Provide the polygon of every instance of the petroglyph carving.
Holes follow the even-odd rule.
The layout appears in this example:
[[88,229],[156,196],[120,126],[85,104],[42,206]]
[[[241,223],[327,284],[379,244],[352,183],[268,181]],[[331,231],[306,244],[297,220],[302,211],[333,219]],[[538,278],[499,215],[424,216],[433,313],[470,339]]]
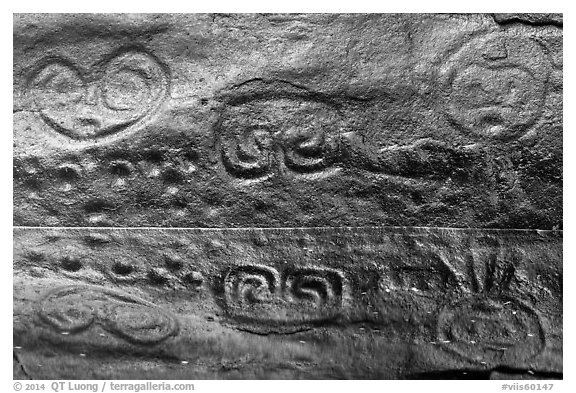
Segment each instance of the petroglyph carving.
[[116,52],[107,59],[96,64],[89,70],[83,70],[72,61],[61,57],[52,57],[40,60],[28,81],[27,90],[44,122],[58,132],[75,140],[95,140],[110,135],[135,131],[158,109],[168,94],[168,80],[166,71],[152,55],[141,50],[129,49]]
[[154,344],[162,341],[178,333],[178,324],[176,320],[171,314],[148,302],[124,293],[99,287],[85,286],[68,286],[51,291],[41,299],[39,306],[39,317],[52,328],[61,333],[71,334],[83,332],[96,325],[109,332],[130,342],[138,344]]
[[264,266],[240,266],[230,271],[225,278],[226,299],[228,304],[234,304],[247,305],[271,301],[276,294],[279,283],[279,276],[277,270]]
[[506,32],[499,32],[475,37],[450,56],[440,70],[440,81],[444,106],[444,111],[451,123],[460,129],[483,137],[505,139],[509,139],[521,136],[539,119],[546,94],[546,87],[549,70],[549,63],[541,47],[535,40]]
[[384,272],[380,282],[380,286],[385,292],[393,291],[396,293],[405,293],[410,297],[415,296],[431,298],[442,296],[446,293],[458,293],[463,291],[463,278],[461,273],[453,265],[452,261],[453,255],[447,255],[441,251],[432,251],[417,245],[411,241],[406,243],[406,247],[411,250],[412,257],[407,259],[399,258],[392,258],[388,264],[384,266]]
[[336,317],[343,307],[347,289],[345,279],[339,271],[331,269],[319,268],[290,268],[280,273],[275,269],[263,266],[239,266],[229,270],[224,279],[224,292],[226,303],[226,310],[231,317],[240,321],[271,326],[277,325],[286,328],[295,327]]
[[483,295],[467,298],[444,309],[439,317],[438,326],[438,336],[447,349],[475,362],[482,362],[490,367],[501,365],[512,364],[520,359],[527,360],[535,356],[543,350],[545,343],[545,336],[538,315],[531,307],[513,298],[505,297],[487,297]]
[[344,279],[340,272],[334,270],[313,268],[303,269],[291,269],[286,272],[283,284],[286,296],[289,301],[295,303],[304,302],[316,306],[340,306],[342,302]]
[[342,121],[336,109],[326,103],[301,93],[296,94],[280,93],[251,96],[233,101],[226,106],[217,125],[217,139],[223,164],[227,172],[238,178],[266,178],[280,171],[288,171],[301,174],[321,172],[335,163],[338,152],[338,137]]

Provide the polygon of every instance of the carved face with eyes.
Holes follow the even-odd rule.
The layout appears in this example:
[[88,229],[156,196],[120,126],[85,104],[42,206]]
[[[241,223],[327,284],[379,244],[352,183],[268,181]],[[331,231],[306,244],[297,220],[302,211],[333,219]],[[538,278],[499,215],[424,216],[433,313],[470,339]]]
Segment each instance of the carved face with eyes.
[[539,44],[530,38],[503,32],[498,32],[473,39],[454,54],[441,69],[440,79],[443,84],[445,111],[450,121],[461,129],[485,138],[510,139],[520,137],[537,122],[541,114],[546,92],[546,82],[549,71],[549,65]]
[[55,130],[71,138],[79,140],[95,139],[137,127],[153,112],[160,106],[167,93],[168,85],[166,74],[158,62],[149,54],[137,51],[125,51],[103,63],[99,63],[93,72],[85,73],[69,61],[61,58],[52,58],[43,61],[29,82],[28,89],[43,120]]

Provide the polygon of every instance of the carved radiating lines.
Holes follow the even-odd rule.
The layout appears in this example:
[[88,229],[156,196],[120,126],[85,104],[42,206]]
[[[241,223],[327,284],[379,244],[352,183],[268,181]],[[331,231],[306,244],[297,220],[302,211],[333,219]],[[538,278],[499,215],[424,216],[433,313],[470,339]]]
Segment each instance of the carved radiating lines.
[[[418,314],[434,315],[435,321],[429,334],[435,335],[440,348],[472,361],[494,366],[528,360],[541,353],[545,345],[545,334],[537,312],[524,300],[511,296],[511,286],[522,263],[517,252],[507,249],[491,249],[474,256],[458,255],[425,247],[414,249],[412,257],[403,260],[392,257],[376,271],[364,272],[369,277],[379,277],[377,287],[369,292],[363,292],[361,283],[348,279],[341,270],[321,267],[291,266],[279,270],[266,265],[243,265],[232,267],[223,274],[224,307],[228,316],[245,330],[255,333],[292,332],[319,326],[347,326],[356,322],[391,330],[389,335],[402,337],[406,333],[389,328],[399,321],[399,316],[407,317],[406,311],[416,319]],[[414,329],[404,320],[406,329]]]
[[469,262],[468,270],[471,277],[471,293],[462,298],[457,298],[443,308],[438,317],[437,333],[440,341],[446,349],[467,359],[494,367],[503,364],[511,364],[519,360],[528,360],[539,354],[545,348],[545,334],[538,313],[527,303],[511,295],[510,287],[518,277],[517,269],[522,263],[522,257],[518,250],[505,248],[490,248],[481,253],[476,252]]
[[[202,271],[181,279],[189,284],[177,287],[186,294],[179,302],[204,303],[213,296],[213,305],[221,308],[218,321],[231,327],[257,334],[285,334],[314,329],[318,332],[331,329],[356,331],[360,334],[378,334],[379,340],[433,343],[434,348],[460,358],[494,367],[532,361],[546,348],[550,320],[540,304],[557,301],[542,299],[542,293],[558,293],[559,287],[539,281],[531,267],[538,256],[525,251],[529,245],[522,246],[523,232],[511,237],[513,244],[502,244],[507,234],[488,231],[485,236],[469,237],[460,231],[443,232],[402,230],[400,236],[384,237],[381,232],[368,243],[339,242],[333,237],[328,240],[335,248],[322,256],[310,254],[310,250],[281,259],[270,259],[265,263],[235,262],[247,255],[242,253],[200,264]],[[100,287],[75,285],[56,289],[43,296],[38,303],[38,312],[43,325],[71,337],[78,334],[83,339],[92,332],[105,332],[133,343],[157,343],[178,333],[177,319],[168,312],[148,302],[125,293]],[[156,266],[152,269],[139,269],[142,279],[148,270],[148,280],[123,280],[124,285],[153,286],[156,292],[159,288],[174,289],[174,280],[166,280],[154,272],[163,270]],[[69,256],[56,261],[69,279],[79,280],[92,268],[87,261]],[[183,255],[175,250],[158,261],[174,274],[186,264]],[[116,283],[120,277],[134,277],[132,267],[119,258],[106,276]],[[363,258],[347,264],[336,257],[342,249],[354,245]],[[106,235],[82,239],[93,250],[109,247],[111,240]],[[284,247],[267,242],[249,240],[245,247],[257,247],[264,251],[257,259],[263,261],[269,247]],[[192,304],[176,308],[183,313],[192,313],[199,308]],[[27,253],[26,257],[42,262],[42,255]],[[533,234],[536,242],[547,242],[540,234]],[[286,236],[300,236],[291,230]],[[553,250],[559,243],[550,243]],[[235,245],[228,250],[240,250]],[[435,239],[431,244],[425,239]]]

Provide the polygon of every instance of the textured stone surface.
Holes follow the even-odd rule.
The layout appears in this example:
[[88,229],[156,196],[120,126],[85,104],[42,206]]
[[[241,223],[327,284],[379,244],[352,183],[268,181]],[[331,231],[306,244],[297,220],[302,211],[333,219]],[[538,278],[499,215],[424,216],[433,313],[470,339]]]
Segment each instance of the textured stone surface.
[[14,224],[30,226],[112,226],[255,227],[376,225],[562,229],[562,29],[551,16],[452,15],[199,15],[15,15],[14,25]]
[[14,378],[83,379],[330,378],[406,379],[562,379],[562,162],[563,18],[561,14],[350,14],[219,14],[165,15],[15,14],[14,19],[14,298]]
[[467,378],[488,378],[492,372],[532,373],[538,377],[558,377],[562,371],[562,232],[390,228],[185,230],[107,229],[17,229],[14,234],[14,338],[17,356],[28,376],[36,378],[385,378]]
[[499,23],[522,23],[531,24],[536,26],[541,25],[550,25],[563,26],[563,14],[553,13],[498,13],[494,15],[495,20]]

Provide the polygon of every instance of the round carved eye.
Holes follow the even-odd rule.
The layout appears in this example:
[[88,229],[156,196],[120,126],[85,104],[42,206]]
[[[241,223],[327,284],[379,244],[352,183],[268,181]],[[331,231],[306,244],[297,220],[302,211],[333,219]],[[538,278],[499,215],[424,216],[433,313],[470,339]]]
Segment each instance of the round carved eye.
[[147,110],[162,97],[166,90],[166,79],[163,71],[159,64],[149,54],[138,52],[127,52],[117,56],[111,60],[106,67],[101,86],[103,104],[109,109],[114,111],[143,112]]
[[136,109],[144,103],[148,102],[149,95],[148,88],[145,77],[140,71],[124,69],[107,77],[103,90],[103,97],[106,106],[111,109],[121,111],[131,111]]
[[54,60],[46,65],[38,71],[32,79],[30,90],[33,91],[34,99],[39,107],[43,109],[51,107],[65,106],[71,103],[80,101],[83,97],[85,93],[84,83],[77,71],[70,66],[58,60]]

